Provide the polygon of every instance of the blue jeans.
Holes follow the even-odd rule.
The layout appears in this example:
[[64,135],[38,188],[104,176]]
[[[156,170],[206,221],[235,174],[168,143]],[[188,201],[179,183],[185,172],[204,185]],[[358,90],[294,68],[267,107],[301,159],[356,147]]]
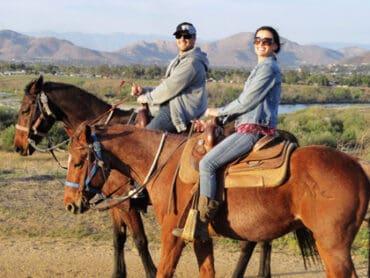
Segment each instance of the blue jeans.
[[262,135],[257,134],[245,133],[237,133],[235,132],[226,138],[217,145],[208,153],[202,158],[199,165],[200,177],[200,195],[204,195],[211,199],[215,199],[216,195],[217,184],[216,177],[216,171],[230,162],[246,154],[250,151],[261,136]]
[[161,105],[158,113],[150,122],[146,127],[148,129],[156,130],[167,131],[170,133],[178,133],[175,126],[173,124],[171,118],[170,110],[169,105]]

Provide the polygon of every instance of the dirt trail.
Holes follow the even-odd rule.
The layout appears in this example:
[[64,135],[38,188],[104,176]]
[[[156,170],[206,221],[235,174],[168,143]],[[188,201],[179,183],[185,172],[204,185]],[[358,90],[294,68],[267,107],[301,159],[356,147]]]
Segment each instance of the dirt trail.
[[[44,277],[110,277],[113,269],[113,251],[111,242],[94,242],[87,240],[76,241],[46,238],[42,239],[30,239],[2,237],[0,240],[0,277],[19,277],[17,278]],[[273,277],[325,277],[322,267],[315,267],[305,270],[300,257],[295,255],[279,251],[273,252],[272,261],[272,265]],[[238,256],[238,250],[231,248],[215,248],[217,277],[231,277],[234,266]],[[196,261],[189,246],[187,246],[181,258],[174,277],[198,277],[198,273]],[[137,278],[146,277],[136,250],[127,248],[125,253],[128,271],[128,277]],[[253,257],[245,277],[256,277],[258,264],[258,258],[259,254],[257,253]],[[359,277],[366,277],[366,265],[357,266]],[[154,245],[151,252],[156,263],[159,256],[159,247]]]

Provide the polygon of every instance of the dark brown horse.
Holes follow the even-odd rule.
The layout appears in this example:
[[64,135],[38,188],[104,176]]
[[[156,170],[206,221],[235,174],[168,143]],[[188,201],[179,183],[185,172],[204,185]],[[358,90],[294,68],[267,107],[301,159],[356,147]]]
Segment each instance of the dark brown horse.
[[[14,142],[17,151],[22,155],[31,155],[35,149],[29,142],[39,143],[51,128],[55,121],[62,121],[66,130],[69,135],[73,134],[78,125],[86,120],[91,121],[102,115],[101,122],[104,123],[110,115],[107,111],[111,110],[113,114],[108,122],[115,123],[128,123],[133,115],[134,110],[128,110],[112,109],[112,106],[93,95],[75,86],[68,84],[52,82],[43,82],[42,76],[36,80],[31,82],[25,87],[25,93],[20,107]],[[126,277],[126,269],[124,257],[124,247],[127,235],[127,227],[130,232],[137,248],[146,272],[147,277],[155,277],[156,269],[148,248],[148,243],[140,213],[131,207],[130,200],[117,207],[110,209],[110,215],[112,220],[113,228],[114,255],[115,259],[113,276],[118,277]],[[107,196],[114,191],[114,195],[126,194],[130,188],[130,184],[128,179],[117,171],[112,171],[111,176],[107,181],[107,187],[101,192]],[[95,195],[94,192],[88,194],[90,198]]]
[[[325,265],[327,277],[357,277],[351,256],[351,246],[363,220],[369,203],[370,189],[369,181],[359,163],[351,157],[334,149],[322,146],[299,147],[293,154],[290,160],[290,174],[287,180],[282,186],[275,188],[234,188],[225,190],[225,201],[212,225],[217,234],[239,240],[264,241],[272,240],[300,227],[305,226],[312,231],[320,255]],[[161,255],[157,271],[158,277],[169,277],[173,275],[184,244],[182,239],[174,237],[171,232],[180,222],[192,196],[192,184],[184,184],[177,176],[171,213],[166,212],[171,189],[171,181],[175,175],[176,169],[183,147],[183,136],[170,135],[164,136],[163,133],[121,125],[113,125],[108,128],[95,131],[102,151],[100,155],[106,167],[118,170],[139,183],[143,183],[150,169],[155,157],[161,141],[164,141],[164,146],[158,158],[156,171],[150,177],[146,185],[158,221],[162,227],[162,238]],[[65,195],[64,202],[66,207],[73,207],[80,211],[84,204],[81,193],[84,187],[84,180],[88,171],[88,161],[97,153],[90,147],[93,142],[90,126],[82,125],[72,138],[69,147],[70,157],[67,181],[80,184],[80,188],[65,187]],[[201,277],[215,277],[214,269],[204,268],[204,264],[213,264],[212,241],[204,242],[194,241]],[[93,182],[92,186],[99,186]]]

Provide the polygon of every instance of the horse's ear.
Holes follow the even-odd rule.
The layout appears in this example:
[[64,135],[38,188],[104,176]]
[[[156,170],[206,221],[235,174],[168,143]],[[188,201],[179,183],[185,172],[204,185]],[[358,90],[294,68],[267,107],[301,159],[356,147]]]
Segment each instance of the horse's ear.
[[89,143],[91,140],[91,127],[85,122],[83,122],[78,128],[76,131],[78,139],[79,142],[83,144],[89,144]]
[[40,75],[38,79],[35,84],[37,91],[40,91],[42,87],[43,83],[43,75]]
[[41,74],[38,79],[33,81],[32,83],[28,85],[27,89],[26,87],[26,92],[27,92],[31,95],[36,95],[41,92],[43,84],[43,77]]

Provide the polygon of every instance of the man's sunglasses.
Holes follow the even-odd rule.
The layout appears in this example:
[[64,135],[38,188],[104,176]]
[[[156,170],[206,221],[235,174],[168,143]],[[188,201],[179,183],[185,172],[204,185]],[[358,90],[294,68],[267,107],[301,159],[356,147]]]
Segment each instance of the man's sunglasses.
[[188,40],[189,39],[193,38],[193,35],[187,34],[177,34],[175,35],[176,39],[179,39],[183,37],[183,38]]
[[262,44],[262,46],[270,46],[272,45],[274,41],[273,42],[273,38],[265,38],[255,37],[253,42],[254,44],[255,45]]

